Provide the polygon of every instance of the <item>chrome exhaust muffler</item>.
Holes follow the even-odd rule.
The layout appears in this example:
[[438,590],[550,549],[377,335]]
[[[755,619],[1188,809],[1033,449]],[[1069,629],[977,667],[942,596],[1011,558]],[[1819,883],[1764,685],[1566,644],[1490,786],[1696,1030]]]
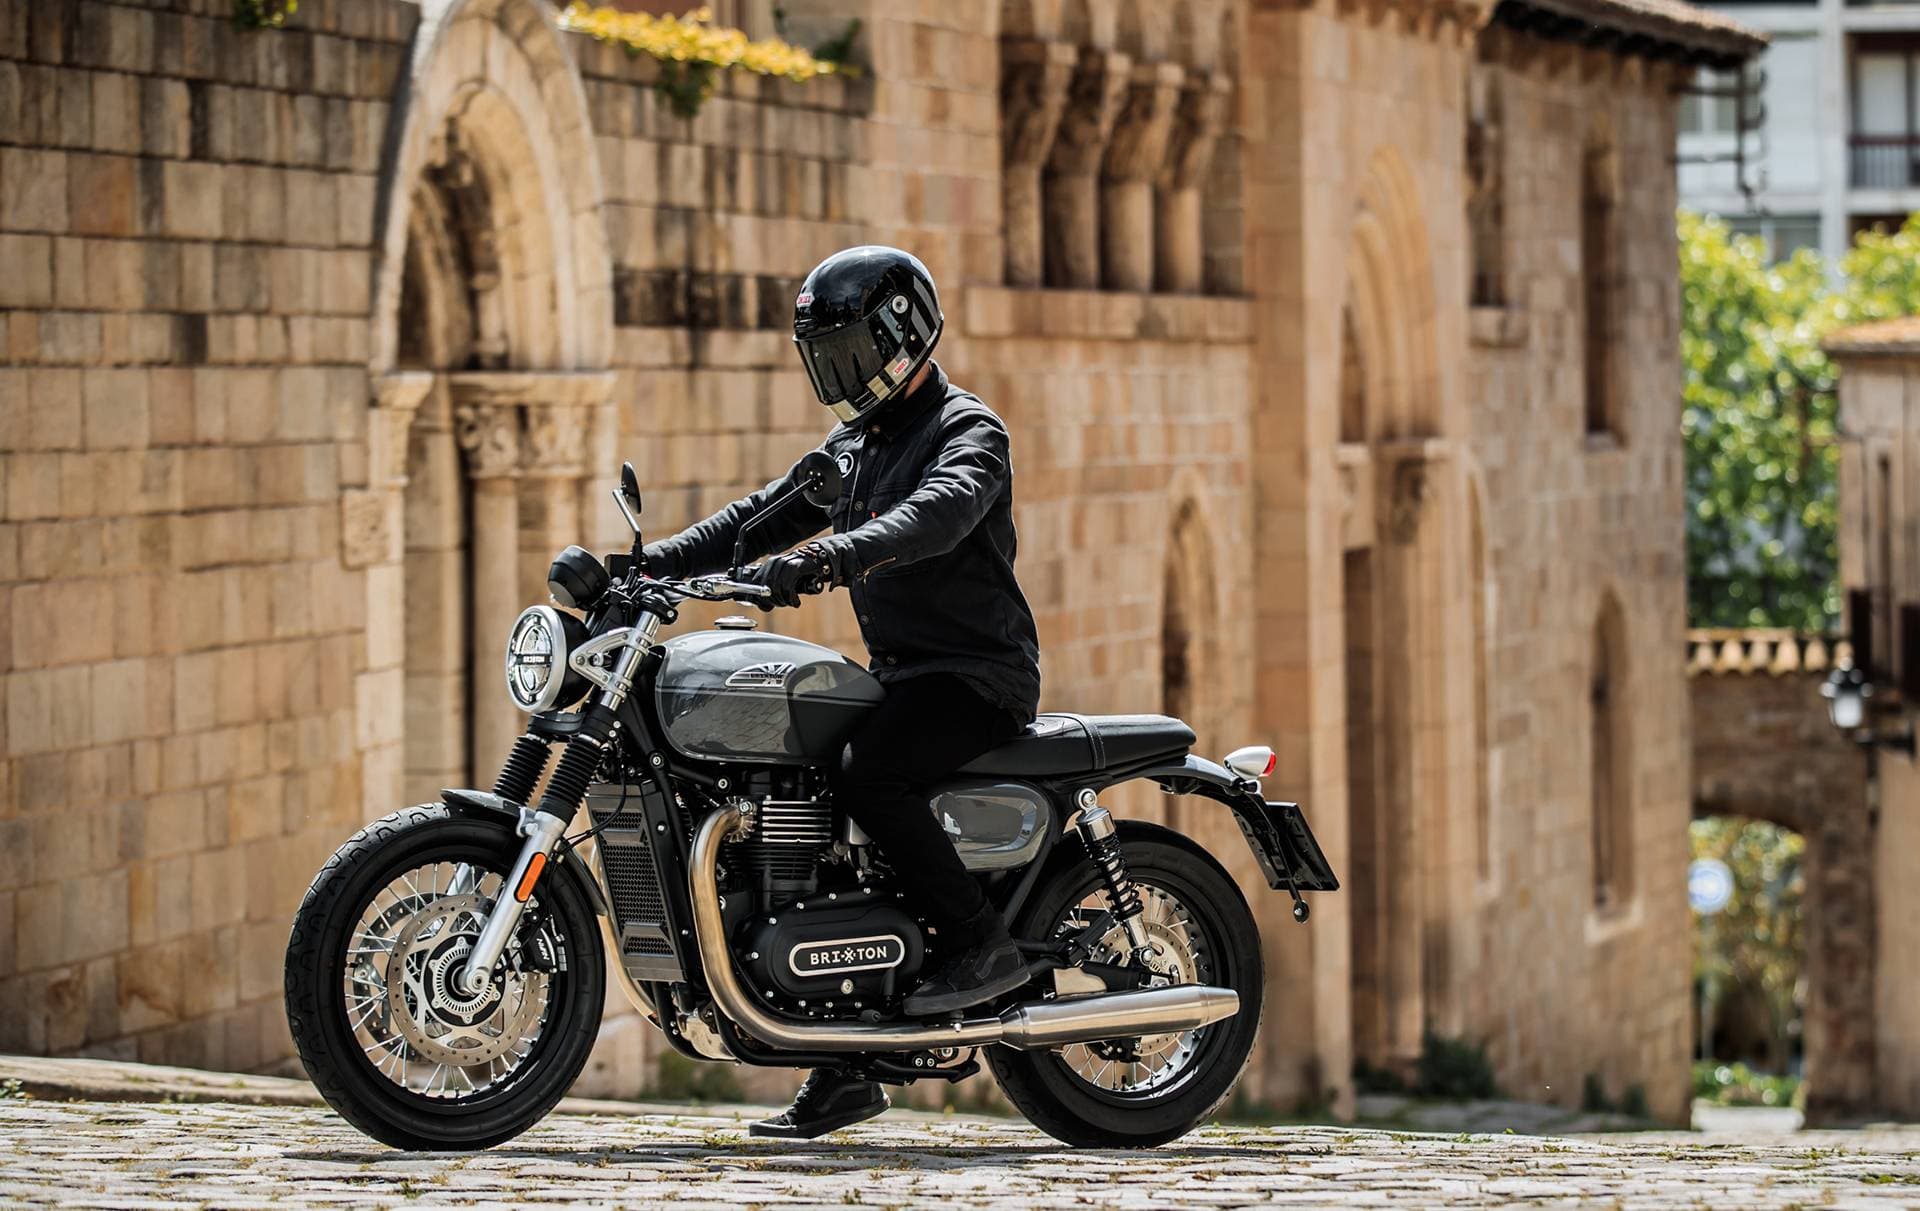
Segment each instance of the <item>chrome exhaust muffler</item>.
[[717,865],[721,843],[741,829],[743,816],[737,807],[729,805],[702,820],[693,842],[689,880],[695,930],[706,981],[720,1011],[747,1033],[767,1046],[794,1051],[896,1051],[998,1044],[1024,1050],[1047,1049],[1071,1043],[1185,1031],[1230,1017],[1239,1011],[1239,995],[1231,989],[1198,985],[1172,986],[1015,1005],[999,1015],[934,1025],[797,1022],[762,1009],[740,984],[726,941],[717,882]]

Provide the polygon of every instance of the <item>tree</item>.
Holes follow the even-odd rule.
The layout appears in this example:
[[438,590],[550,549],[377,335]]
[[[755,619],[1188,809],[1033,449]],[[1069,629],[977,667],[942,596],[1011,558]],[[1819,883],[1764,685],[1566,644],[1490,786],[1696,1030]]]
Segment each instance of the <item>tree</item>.
[[1813,630],[1831,628],[1839,613],[1836,544],[1837,425],[1834,368],[1819,347],[1823,336],[1837,327],[1920,311],[1920,215],[1893,234],[1864,233],[1842,261],[1843,286],[1829,287],[1826,263],[1806,249],[1783,262],[1770,265],[1761,240],[1733,234],[1721,221],[1682,212],[1679,220],[1682,302],[1683,430],[1688,498],[1687,545],[1690,623],[1700,626],[1779,626]]
[[1727,817],[1711,817],[1693,821],[1689,829],[1693,858],[1716,858],[1726,863],[1733,874],[1734,894],[1724,909],[1715,915],[1696,915],[1695,977],[1713,1006],[1742,996],[1764,1007],[1769,1045],[1768,1067],[1777,1074],[1787,1070],[1793,1037],[1798,1031],[1804,999],[1805,944],[1802,929],[1802,904],[1805,890],[1803,837],[1798,833],[1767,822]]

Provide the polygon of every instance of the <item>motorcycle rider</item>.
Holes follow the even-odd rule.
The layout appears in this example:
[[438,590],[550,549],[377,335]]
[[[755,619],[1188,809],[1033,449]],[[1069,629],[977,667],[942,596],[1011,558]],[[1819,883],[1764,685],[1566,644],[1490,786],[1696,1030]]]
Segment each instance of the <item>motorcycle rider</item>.
[[[744,560],[773,555],[757,572],[777,605],[798,605],[800,593],[846,586],[885,699],[854,732],[831,779],[836,798],[904,879],[912,904],[935,929],[947,961],[906,999],[903,1010],[914,1017],[950,1014],[1009,992],[1026,982],[1024,957],[929,809],[924,788],[1014,736],[1034,719],[1039,695],[1038,642],[1033,616],[1016,580],[1009,437],[1004,423],[978,398],[952,384],[931,356],[944,327],[935,284],[920,260],[896,248],[863,245],[834,254],[809,273],[795,301],[794,341],[818,398],[840,421],[821,445],[842,470],[843,491],[832,507],[789,507],[749,532]],[[752,1126],[751,1133],[809,1139],[880,1114],[890,1105],[880,1085],[844,1070],[813,1071],[786,1113]],[[795,483],[794,471],[643,553],[652,575],[685,577],[728,569],[741,526]]]

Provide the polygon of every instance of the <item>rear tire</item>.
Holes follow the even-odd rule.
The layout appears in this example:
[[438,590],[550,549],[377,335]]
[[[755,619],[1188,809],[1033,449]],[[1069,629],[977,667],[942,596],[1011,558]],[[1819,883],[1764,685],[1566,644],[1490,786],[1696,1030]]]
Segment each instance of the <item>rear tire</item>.
[[[1065,1144],[1091,1148],[1145,1148],[1177,1139],[1210,1117],[1226,1099],[1245,1067],[1261,1021],[1264,977],[1257,925],[1237,885],[1213,857],[1184,836],[1149,823],[1123,820],[1118,831],[1128,872],[1144,897],[1153,889],[1186,907],[1209,955],[1202,982],[1233,989],[1241,996],[1238,1014],[1195,1031],[1189,1071],[1174,1076],[1162,1090],[1144,1092],[1103,1090],[1067,1063],[1062,1050],[1025,1052],[1003,1047],[988,1048],[986,1059],[1004,1094],[1031,1123]],[[1096,871],[1081,853],[1070,852],[1045,874],[1012,928],[1017,937],[1053,937],[1070,911],[1103,886]]]
[[296,914],[287,951],[284,992],[290,1031],[304,1068],[326,1101],[351,1124],[378,1141],[409,1151],[483,1149],[518,1135],[546,1115],[578,1077],[596,1040],[606,981],[604,947],[594,909],[573,868],[550,866],[533,897],[546,908],[565,956],[564,968],[544,974],[545,1001],[537,1032],[523,1058],[504,1077],[470,1096],[415,1092],[381,1071],[361,1042],[344,993],[349,943],[389,881],[426,863],[463,863],[504,877],[518,853],[521,841],[506,818],[457,812],[442,804],[407,808],[373,822],[349,839],[320,870]]

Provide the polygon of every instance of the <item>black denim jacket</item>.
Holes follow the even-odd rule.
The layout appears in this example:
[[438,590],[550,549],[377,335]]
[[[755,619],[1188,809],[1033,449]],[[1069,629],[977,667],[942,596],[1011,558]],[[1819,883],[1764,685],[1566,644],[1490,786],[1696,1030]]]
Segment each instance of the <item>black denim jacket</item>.
[[[839,584],[848,586],[874,673],[885,684],[932,672],[955,673],[1024,722],[1032,719],[1039,699],[1039,656],[1035,621],[1015,577],[1016,534],[1012,514],[1012,474],[1007,430],[1002,420],[973,395],[951,385],[938,364],[918,391],[885,407],[875,418],[837,425],[820,447],[835,457],[844,475],[841,498],[826,511],[797,500],[750,534],[744,555],[749,561],[789,548],[831,525],[832,536],[821,540]],[[686,576],[725,570],[731,561],[737,529],[791,483],[793,471],[646,552],[655,575]]]

